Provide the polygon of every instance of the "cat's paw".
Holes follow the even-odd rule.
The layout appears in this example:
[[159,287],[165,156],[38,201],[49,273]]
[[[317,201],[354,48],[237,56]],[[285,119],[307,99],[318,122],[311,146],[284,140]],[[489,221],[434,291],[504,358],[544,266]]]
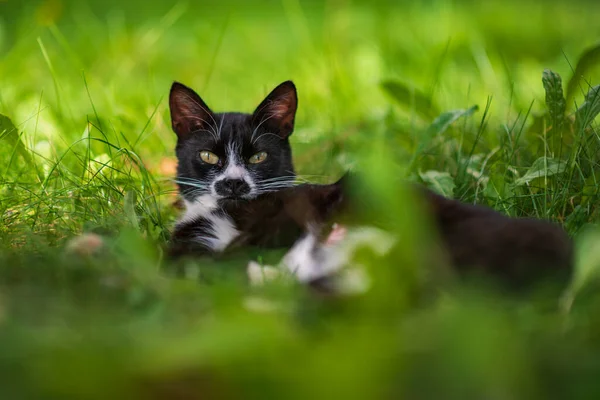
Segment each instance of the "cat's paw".
[[268,282],[274,281],[281,277],[282,273],[278,268],[270,266],[263,266],[258,263],[254,261],[250,261],[247,266],[247,276],[249,281],[252,286],[261,286]]

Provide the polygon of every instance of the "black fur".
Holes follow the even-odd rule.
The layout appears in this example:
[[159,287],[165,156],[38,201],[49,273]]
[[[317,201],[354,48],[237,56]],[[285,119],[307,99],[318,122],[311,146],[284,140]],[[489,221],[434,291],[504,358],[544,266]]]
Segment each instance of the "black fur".
[[[541,220],[520,218],[509,218],[487,207],[471,205],[443,197],[421,187],[414,187],[417,198],[424,207],[425,216],[429,218],[442,245],[443,256],[460,275],[476,274],[495,277],[499,282],[515,289],[527,288],[541,280],[555,279],[564,286],[570,279],[573,268],[573,243],[569,236],[558,226]],[[317,231],[323,230],[341,218],[351,221],[352,207],[361,206],[350,197],[346,177],[331,185],[314,185],[306,184],[262,195],[250,201],[231,203],[223,209],[242,233],[229,247],[227,251],[245,246],[256,246],[266,248],[282,247],[289,248],[311,227]],[[201,221],[194,221],[180,227],[175,233],[176,238],[186,237],[195,227],[203,225]],[[177,255],[185,255],[185,251],[180,250]]]
[[[239,154],[240,161],[259,188],[264,180],[285,176],[293,178],[294,174],[291,149],[288,138],[292,134],[297,103],[297,96],[294,84],[290,81],[286,81],[273,90],[256,109],[252,114],[234,112],[214,113],[193,90],[177,82],[172,85],[169,102],[173,129],[177,135],[176,153],[178,160],[177,178],[180,192],[184,199],[191,202],[201,194],[215,194],[213,183],[215,178],[224,170],[228,163],[228,148],[234,147]],[[219,162],[214,165],[202,161],[199,155],[202,150],[213,152],[219,158]],[[259,164],[252,164],[247,161],[255,154],[263,151],[268,154],[266,160]],[[261,190],[256,190],[253,195],[257,195]]]
[[[345,210],[347,196],[344,196],[343,179],[331,185],[303,184],[262,194],[251,200],[232,201],[223,203],[218,212],[221,215],[227,215],[241,234],[227,247],[226,252],[249,246],[261,248],[290,248],[309,228],[323,232],[326,225]],[[172,235],[172,242],[170,253],[173,258],[211,254],[211,250],[206,246],[198,242],[197,237],[212,237],[210,223],[204,218],[200,217],[177,225]]]
[[572,240],[560,226],[541,220],[528,218],[510,218],[487,207],[467,204],[443,197],[425,189],[420,189],[420,195],[426,199],[426,209],[445,246],[452,265],[461,273],[473,273],[496,276],[514,288],[526,287],[542,279],[557,279],[565,284],[570,281],[574,260],[574,253]]
[[[193,90],[179,83],[173,83],[170,95],[170,106],[173,129],[178,136],[176,152],[179,161],[177,175],[180,194],[191,204],[202,195],[213,196],[218,206],[207,214],[194,216],[178,224],[172,236],[171,256],[214,254],[213,250],[198,242],[197,237],[211,237],[213,232],[209,216],[226,216],[240,233],[226,250],[248,246],[290,248],[309,228],[320,232],[351,206],[357,206],[349,196],[345,182],[349,177],[330,185],[303,185],[287,187],[294,175],[289,137],[293,131],[297,100],[296,89],[289,80],[276,87],[260,104],[252,114],[234,113],[214,113]],[[564,231],[557,226],[538,220],[509,218],[489,208],[469,205],[437,195],[419,187],[416,191],[421,198],[451,264],[460,272],[478,271],[499,277],[513,286],[525,286],[540,278],[556,274],[567,280],[573,268],[573,244]],[[232,161],[228,158],[239,158],[236,162],[242,167],[254,187],[252,195],[233,199],[219,194],[226,189],[214,189],[243,183],[216,181]],[[213,152],[220,160],[213,165],[201,160],[199,154],[203,150]],[[249,162],[250,156],[263,151],[269,155],[264,162],[255,165]]]

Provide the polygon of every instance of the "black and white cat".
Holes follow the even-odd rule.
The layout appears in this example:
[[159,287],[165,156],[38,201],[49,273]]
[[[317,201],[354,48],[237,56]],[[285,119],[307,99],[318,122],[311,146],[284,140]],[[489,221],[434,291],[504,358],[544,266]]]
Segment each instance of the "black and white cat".
[[[397,239],[374,221],[364,221],[356,214],[364,205],[352,175],[347,174],[337,182],[328,185],[302,184],[261,194],[250,200],[224,204],[220,212],[227,216],[239,232],[227,247],[227,251],[242,247],[279,248],[289,249],[280,266],[301,282],[319,285],[320,290],[336,280],[328,279],[352,264],[353,247],[367,246],[382,255],[392,248]],[[510,218],[487,207],[467,204],[441,196],[423,187],[410,185],[410,189],[423,213],[423,223],[433,227],[431,250],[422,256],[427,262],[446,265],[459,275],[481,275],[491,277],[499,283],[516,290],[526,289],[547,278],[566,286],[571,277],[574,259],[573,244],[568,235],[560,227],[542,220],[523,218]],[[180,223],[173,233],[173,251],[179,255],[196,255],[205,251],[205,244],[196,240],[195,231],[204,219]],[[343,226],[334,228],[335,224],[341,222]]]
[[177,182],[186,209],[176,228],[194,222],[194,230],[190,237],[209,252],[219,252],[225,249],[240,233],[228,214],[223,212],[223,207],[236,202],[252,199],[261,194],[291,185],[295,178],[289,138],[293,131],[297,104],[297,93],[293,82],[287,81],[277,86],[259,105],[252,114],[234,112],[214,113],[195,92],[181,83],[174,83],[171,88],[169,103],[173,130],[177,135],[176,155],[178,159]]
[[[296,185],[289,138],[293,130],[298,97],[293,83],[288,81],[281,84],[268,95],[252,114],[232,113],[213,113],[193,90],[179,83],[173,84],[170,96],[170,107],[173,128],[178,137],[176,151],[179,162],[177,180],[186,208],[173,233],[170,254],[174,257],[183,255],[216,254],[239,246],[280,247],[291,249],[283,260],[287,267],[300,281],[318,281],[348,263],[348,250],[337,246],[324,246],[329,236],[328,227],[349,207],[357,207],[348,196],[347,177],[331,185]],[[569,279],[573,264],[573,243],[561,228],[539,220],[508,218],[488,208],[466,204],[439,196],[428,190],[420,188],[415,191],[424,205],[451,265],[460,272],[480,272],[498,278],[513,287],[527,286],[542,277],[559,274],[561,282]],[[371,230],[361,230],[354,239],[358,242],[383,243],[388,240]]]

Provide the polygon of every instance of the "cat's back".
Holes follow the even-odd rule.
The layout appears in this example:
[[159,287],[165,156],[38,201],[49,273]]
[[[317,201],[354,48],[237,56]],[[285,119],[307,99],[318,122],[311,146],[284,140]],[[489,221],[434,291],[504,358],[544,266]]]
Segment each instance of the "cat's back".
[[432,208],[435,223],[452,261],[459,272],[479,271],[499,276],[514,287],[528,286],[539,280],[555,278],[561,281],[568,281],[572,273],[574,261],[574,246],[571,238],[560,226],[547,221],[530,218],[511,218],[487,207],[463,203],[429,192],[425,194]]

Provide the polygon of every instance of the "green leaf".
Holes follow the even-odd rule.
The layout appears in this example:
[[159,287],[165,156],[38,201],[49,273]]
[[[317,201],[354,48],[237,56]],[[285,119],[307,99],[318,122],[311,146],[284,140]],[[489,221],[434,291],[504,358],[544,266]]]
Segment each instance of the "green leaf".
[[452,198],[454,194],[454,190],[456,186],[455,182],[451,175],[447,172],[443,172],[432,170],[430,170],[423,173],[419,172],[420,177],[427,185],[430,188],[435,192],[446,197]]
[[444,133],[452,123],[463,117],[466,117],[471,115],[478,110],[478,106],[475,105],[467,109],[462,109],[445,112],[439,115],[431,124],[420,138],[417,148],[414,152],[411,160],[409,169],[413,169],[418,159],[418,157],[424,149],[428,147],[433,138]]
[[577,63],[572,77],[567,86],[566,95],[566,103],[570,105],[573,100],[574,96],[578,89],[581,79],[596,65],[600,63],[600,43],[586,50],[579,59]]
[[461,109],[445,112],[438,116],[427,129],[426,134],[429,137],[435,136],[443,133],[447,130],[450,125],[456,121],[461,118],[470,116],[478,110],[478,106],[475,105],[467,109]]
[[[515,195],[514,187],[506,182],[505,177],[501,174],[493,174],[488,181],[488,182],[483,191],[484,196],[495,201],[497,203],[509,208],[514,201]],[[506,213],[509,214],[508,210],[505,209]]]
[[538,178],[551,176],[565,172],[567,166],[566,162],[560,160],[556,160],[551,158],[542,157],[535,160],[535,161],[526,173],[525,175],[515,180],[514,184],[517,186],[525,185]]
[[590,88],[586,96],[585,101],[576,111],[576,126],[578,130],[586,129],[597,116],[600,112],[600,85]]
[[566,102],[563,95],[562,82],[560,75],[548,69],[545,69],[542,78],[542,82],[546,93],[545,100],[548,108],[552,126],[554,130],[561,130],[564,121],[564,117],[566,109]]
[[564,225],[568,232],[575,232],[583,226],[584,226],[589,217],[585,206],[577,205],[573,210],[567,217]]
[[[10,118],[4,115],[0,114],[0,140],[7,140],[14,150],[13,154],[18,153],[28,165],[34,167],[41,182],[45,179],[42,174],[36,167],[33,158],[21,140],[21,136]],[[6,168],[7,171],[12,163],[12,157]]]
[[401,82],[388,80],[381,83],[381,85],[384,91],[394,99],[399,104],[408,107],[414,107],[415,111],[425,118],[431,118],[439,114],[437,108],[430,97],[417,89],[413,87],[410,87]]
[[133,226],[137,229],[139,229],[138,217],[135,211],[135,207],[137,198],[136,192],[132,190],[126,190],[124,198],[124,211],[127,218]]
[[576,262],[573,280],[572,281],[572,289],[574,294],[580,290],[589,283],[600,278],[600,230],[591,228],[577,236],[579,237],[576,243]]

